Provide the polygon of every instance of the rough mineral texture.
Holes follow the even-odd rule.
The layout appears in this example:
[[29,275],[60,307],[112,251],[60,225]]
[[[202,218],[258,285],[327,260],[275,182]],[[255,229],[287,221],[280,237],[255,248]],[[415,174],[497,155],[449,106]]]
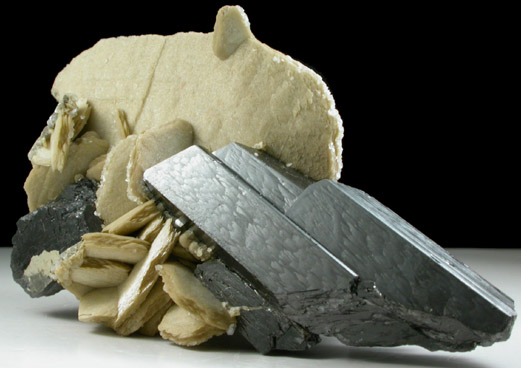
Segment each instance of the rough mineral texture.
[[87,179],[83,179],[66,187],[62,193],[53,201],[24,216],[17,221],[17,230],[12,239],[13,249],[11,259],[11,266],[14,280],[32,297],[50,296],[63,288],[47,274],[41,272],[37,273],[23,274],[30,263],[33,256],[38,256],[45,252],[57,251],[61,252],[80,241],[83,234],[90,232],[101,231],[101,221],[95,214],[95,192],[97,187],[96,183]]
[[[274,169],[269,163],[243,175],[241,167],[232,169],[220,159],[197,146],[192,147],[144,172],[145,181],[167,204],[182,212],[218,244],[215,256],[266,295],[290,319],[317,334],[335,336],[348,345],[367,346],[389,346],[416,344],[430,350],[468,351],[479,345],[487,346],[509,338],[516,316],[512,300],[461,263],[377,201],[359,190],[327,180],[320,181],[294,191],[290,200],[281,200],[269,193],[279,193],[290,176],[275,174],[269,180],[265,173]],[[258,157],[253,151],[251,157],[241,159],[244,168]],[[220,289],[207,284],[218,294]]]
[[93,108],[86,129],[93,130],[113,146],[121,139],[120,130],[114,122],[113,114],[117,109],[125,112],[132,134],[138,134],[156,126],[177,119],[183,119],[192,125],[194,130],[194,143],[213,151],[235,141],[252,146],[261,142],[269,153],[303,171],[313,179],[340,178],[341,168],[343,125],[329,88],[317,73],[305,65],[259,41],[251,32],[249,20],[240,6],[224,6],[218,12],[213,33],[181,32],[169,36],[151,35],[105,38],[74,58],[57,76],[52,87],[52,94],[59,101],[65,93],[73,93],[87,99]]
[[256,350],[264,354],[274,350],[293,351],[305,350],[317,344],[320,340],[319,336],[310,332],[290,319],[265,297],[260,294],[258,289],[242,278],[238,273],[233,271],[220,260],[211,260],[197,265],[195,273],[212,292],[222,301],[241,308],[240,315],[237,320],[238,321],[236,331],[246,338]]
[[[406,323],[417,331],[416,339],[437,336],[418,343],[430,349],[467,350],[479,344],[486,345],[508,338],[514,319],[513,301],[418,231],[376,200],[358,189],[329,181],[320,181],[307,188],[286,212],[287,216],[303,228],[346,265],[357,272],[362,280],[372,280],[382,295],[380,303],[388,316]],[[341,335],[341,339],[356,341],[350,329]],[[395,341],[408,341],[410,333],[406,332],[405,336],[396,336]]]

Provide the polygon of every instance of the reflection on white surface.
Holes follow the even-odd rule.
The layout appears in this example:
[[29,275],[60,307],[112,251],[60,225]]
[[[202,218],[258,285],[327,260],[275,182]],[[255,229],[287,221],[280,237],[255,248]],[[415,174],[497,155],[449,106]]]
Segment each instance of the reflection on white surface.
[[[422,348],[410,346],[391,348],[358,348],[348,347],[331,338],[323,338],[323,342],[310,351],[295,353],[278,353],[267,356],[259,354],[239,336],[224,336],[216,338],[203,345],[192,348],[181,348],[159,337],[153,338],[140,336],[120,337],[108,328],[98,325],[82,323],[77,320],[78,301],[70,294],[64,291],[50,297],[32,299],[12,280],[10,266],[10,248],[0,248],[0,311],[0,367],[93,367],[97,365],[128,368],[149,365],[156,367],[257,367],[283,368],[296,367],[316,367],[321,364],[327,367],[404,367],[478,368],[495,367],[508,368],[521,367],[521,363],[516,354],[521,344],[521,330],[517,322],[509,340],[489,347],[478,347],[475,351],[464,353],[430,352]],[[449,249],[450,253],[476,271],[482,276],[515,300],[517,306],[521,300],[521,250]]]

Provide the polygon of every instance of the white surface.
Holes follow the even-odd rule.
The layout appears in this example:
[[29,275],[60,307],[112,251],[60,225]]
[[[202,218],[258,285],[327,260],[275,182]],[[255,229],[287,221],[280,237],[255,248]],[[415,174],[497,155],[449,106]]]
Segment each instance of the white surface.
[[[10,248],[0,248],[0,277],[1,283],[0,311],[0,367],[94,367],[99,364],[104,367],[210,367],[214,368],[221,367],[333,367],[436,367],[482,368],[491,367],[506,368],[521,367],[521,358],[516,354],[521,353],[521,327],[517,322],[510,339],[486,348],[480,347],[469,353],[430,352],[418,347],[376,348],[358,348],[348,347],[331,338],[324,338],[321,344],[306,352],[265,356],[259,354],[239,337],[216,338],[201,346],[189,349],[179,347],[159,337],[121,337],[104,327],[77,321],[77,301],[69,292],[63,291],[53,296],[35,299],[30,298],[12,279],[10,267]],[[449,251],[515,300],[517,306],[521,301],[521,250],[451,249]]]

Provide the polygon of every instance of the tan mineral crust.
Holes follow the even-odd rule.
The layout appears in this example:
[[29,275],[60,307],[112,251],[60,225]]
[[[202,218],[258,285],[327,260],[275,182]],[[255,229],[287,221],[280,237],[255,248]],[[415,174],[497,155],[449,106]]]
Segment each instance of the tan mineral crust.
[[94,130],[113,147],[123,138],[115,115],[118,110],[124,110],[132,134],[139,134],[153,127],[179,119],[185,120],[193,126],[194,143],[214,151],[234,141],[250,146],[261,143],[267,152],[314,179],[336,179],[340,178],[343,130],[342,122],[329,89],[318,74],[301,63],[257,40],[251,32],[248,19],[242,8],[235,6],[225,6],[218,11],[213,33],[183,32],[167,36],[145,35],[103,39],[76,57],[58,74],[52,87],[52,94],[59,102],[65,94],[73,94],[87,99],[93,108],[87,128]]

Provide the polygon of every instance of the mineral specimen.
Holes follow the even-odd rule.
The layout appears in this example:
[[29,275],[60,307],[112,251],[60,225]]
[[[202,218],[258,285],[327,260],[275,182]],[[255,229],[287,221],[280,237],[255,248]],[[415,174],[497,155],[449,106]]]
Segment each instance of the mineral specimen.
[[87,179],[83,179],[66,187],[62,193],[53,201],[24,216],[17,221],[17,231],[12,239],[13,249],[11,259],[11,266],[14,280],[21,285],[26,292],[33,297],[49,296],[63,289],[51,276],[52,265],[46,271],[39,267],[28,267],[33,259],[37,259],[41,254],[49,262],[55,262],[58,258],[46,256],[47,253],[56,254],[63,251],[77,243],[83,234],[101,230],[101,221],[95,214],[95,192],[98,184]]
[[79,299],[78,320],[106,325],[123,337],[137,332],[149,336],[159,335],[181,346],[195,346],[221,334],[241,333],[261,354],[277,350],[305,350],[319,343],[321,335],[334,336],[346,344],[362,346],[416,344],[432,350],[462,351],[508,339],[516,316],[511,300],[371,197],[356,189],[330,181],[341,178],[343,124],[327,86],[315,71],[258,41],[252,34],[247,16],[239,6],[225,6],[218,11],[213,33],[181,33],[169,36],[147,35],[104,39],[72,60],[57,76],[51,90],[59,105],[28,155],[33,167],[24,185],[30,214],[19,220],[11,259],[14,279],[33,297],[51,295],[63,287]]
[[[345,344],[364,346],[389,346],[416,344],[430,350],[468,351],[479,345],[486,346],[509,337],[516,316],[511,299],[456,260],[441,248],[373,198],[358,190],[345,185],[325,180],[302,186],[295,185],[288,199],[270,193],[284,193],[291,176],[277,170],[283,163],[254,165],[261,153],[241,149],[234,162],[245,168],[230,166],[200,147],[193,146],[146,171],[144,181],[167,205],[183,213],[217,243],[215,256],[271,300],[288,317],[313,333],[338,337]],[[208,281],[207,286],[222,298],[220,288]],[[235,159],[224,152],[221,156],[230,162]]]

